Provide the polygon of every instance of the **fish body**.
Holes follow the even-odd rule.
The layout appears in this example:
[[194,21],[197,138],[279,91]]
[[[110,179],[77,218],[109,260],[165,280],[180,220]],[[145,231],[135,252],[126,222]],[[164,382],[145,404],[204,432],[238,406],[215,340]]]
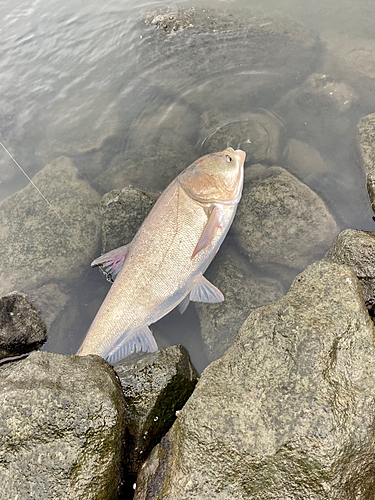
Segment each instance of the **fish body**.
[[[215,302],[223,300],[221,292],[204,278],[203,274],[216,254],[232,223],[242,191],[245,152],[229,149],[199,159],[178,176],[164,191],[138,231],[132,242],[119,252],[121,269],[99,310],[77,355],[97,354],[114,362],[138,350],[152,351],[157,350],[157,345],[148,326],[162,318],[179,304],[185,309],[189,300]],[[108,261],[119,259],[115,251],[108,254]],[[102,264],[106,262],[106,256],[97,259]]]

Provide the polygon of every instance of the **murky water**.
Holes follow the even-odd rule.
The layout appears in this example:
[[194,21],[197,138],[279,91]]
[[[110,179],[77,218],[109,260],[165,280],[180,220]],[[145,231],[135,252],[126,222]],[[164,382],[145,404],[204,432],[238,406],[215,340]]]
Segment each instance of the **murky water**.
[[[0,38],[1,48],[0,71],[0,139],[31,178],[57,155],[64,154],[72,158],[82,177],[102,195],[108,190],[123,187],[123,178],[116,168],[106,173],[113,161],[137,149],[152,155],[167,145],[175,157],[186,158],[186,165],[205,152],[204,148],[216,125],[210,127],[205,113],[214,111],[226,116],[225,123],[236,121],[244,111],[252,113],[275,108],[282,96],[302,82],[286,80],[281,86],[279,69],[266,62],[261,70],[241,61],[243,47],[233,48],[236,38],[227,39],[237,57],[222,61],[222,72],[210,74],[200,57],[201,48],[186,40],[191,49],[177,75],[169,76],[171,61],[161,54],[158,58],[148,47],[148,31],[136,21],[143,12],[171,5],[161,2],[128,0],[103,2],[17,0],[0,4]],[[367,98],[359,100],[348,119],[348,139],[340,141],[340,129],[331,129],[332,136],[319,143],[319,152],[334,168],[328,172],[314,173],[313,179],[307,170],[298,176],[319,193],[331,209],[341,228],[352,227],[371,231],[375,228],[365,188],[365,177],[359,165],[354,142],[355,125],[359,117],[374,111],[374,102]],[[311,3],[306,1],[244,1],[199,2],[199,7],[261,9],[265,14],[276,9],[290,15],[324,37],[326,32],[337,32],[374,39],[375,4],[371,0]],[[64,308],[52,325],[45,349],[65,353],[75,353],[109,287],[98,270],[90,270],[88,256],[86,272],[75,280],[60,284],[67,298]],[[191,306],[182,318],[175,310],[153,328],[161,346],[179,342],[187,348],[197,369],[202,370],[207,363],[200,334],[199,318]],[[0,151],[0,201],[24,187],[28,181],[4,151]],[[160,190],[166,187],[171,171],[149,177],[129,179],[138,187]],[[246,78],[265,86],[257,102],[242,102],[241,87]],[[285,135],[309,143],[309,134],[314,134],[321,124],[317,121],[302,132],[297,116]],[[313,71],[323,72],[323,64],[318,57]],[[46,268],[47,281],[54,281],[53,270]],[[190,5],[185,2],[174,2],[172,7]],[[69,226],[74,220],[73,212],[66,221]],[[219,116],[217,123],[223,124]]]

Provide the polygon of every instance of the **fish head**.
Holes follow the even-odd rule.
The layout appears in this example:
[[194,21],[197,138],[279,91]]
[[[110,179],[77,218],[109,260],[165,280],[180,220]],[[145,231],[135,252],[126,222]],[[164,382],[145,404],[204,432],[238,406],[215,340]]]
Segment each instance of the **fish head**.
[[215,202],[230,203],[238,203],[242,192],[244,164],[246,156],[245,152],[241,150],[235,150],[230,147],[222,151],[215,153],[209,154],[200,158],[184,171],[178,178],[180,184],[189,195],[194,199],[200,202],[207,203]]

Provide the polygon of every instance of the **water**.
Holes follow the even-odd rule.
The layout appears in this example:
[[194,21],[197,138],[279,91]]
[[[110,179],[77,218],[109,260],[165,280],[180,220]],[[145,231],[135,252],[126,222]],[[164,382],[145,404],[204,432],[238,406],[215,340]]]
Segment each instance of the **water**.
[[[141,13],[168,4],[153,1],[115,0],[107,2],[17,0],[0,4],[0,42],[2,47],[0,63],[0,138],[31,177],[50,161],[59,149],[73,159],[83,178],[102,194],[116,186],[116,179],[99,178],[116,156],[126,153],[131,148],[147,149],[157,140],[155,150],[166,144],[158,140],[158,133],[170,119],[181,125],[168,132],[166,141],[180,151],[186,147],[187,164],[202,154],[201,145],[207,134],[199,119],[216,105],[229,112],[233,121],[244,111],[240,93],[220,93],[220,78],[231,73],[243,77],[278,82],[278,72],[269,67],[259,72],[235,59],[223,62],[223,75],[217,74],[196,78],[192,64],[204,64],[199,59],[199,52],[192,53],[186,72],[182,67],[180,80],[164,87],[159,84],[169,70],[171,62],[161,57],[148,59],[147,33],[135,22]],[[233,1],[199,2],[200,7],[261,9],[265,13],[276,9],[292,16],[320,34],[334,31],[374,39],[375,4],[370,0],[337,2],[265,1]],[[313,186],[332,207],[341,228],[350,227],[373,231],[374,226],[365,188],[364,176],[358,164],[353,137],[348,137],[348,146],[344,151],[338,142],[327,152],[332,162],[340,165],[340,180],[331,186],[332,178],[323,176]],[[76,351],[109,287],[98,271],[89,269],[90,257],[84,275],[62,286],[68,301],[50,330],[46,349],[70,354]],[[181,343],[186,346],[197,369],[202,370],[207,363],[200,336],[199,319],[191,306],[183,317],[174,311],[154,327],[160,344]],[[24,187],[28,181],[4,153],[0,150],[0,201]],[[272,108],[284,93],[295,86],[289,81],[283,88],[269,85],[263,93],[260,108]],[[361,116],[375,111],[369,99],[361,100],[353,112],[353,123]],[[169,172],[156,180],[145,179],[145,187],[164,189]],[[198,92],[218,95],[217,99],[208,104],[203,97],[199,103],[195,98]],[[189,4],[185,2],[173,2],[172,7]],[[253,102],[248,111],[257,111]],[[229,39],[227,44],[236,43],[236,39]],[[101,253],[99,246],[93,258]]]

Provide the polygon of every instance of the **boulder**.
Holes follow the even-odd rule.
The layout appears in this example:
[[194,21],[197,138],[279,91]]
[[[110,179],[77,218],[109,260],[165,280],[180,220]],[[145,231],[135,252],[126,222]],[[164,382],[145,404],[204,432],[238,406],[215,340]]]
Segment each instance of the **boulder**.
[[130,186],[119,190],[114,190],[103,196],[100,206],[100,212],[102,220],[102,247],[104,253],[121,246],[130,243],[144,220],[152,208],[160,193],[155,193],[144,191]]
[[374,102],[375,74],[375,40],[351,36],[346,33],[328,32],[321,33],[321,39],[326,47],[324,66],[323,70],[335,78],[343,81],[350,85],[358,92],[373,94],[372,102]]
[[205,154],[220,151],[231,145],[235,150],[239,148],[246,152],[247,156],[246,159],[247,163],[263,162],[273,164],[278,162],[280,154],[283,150],[285,146],[285,131],[282,123],[277,116],[270,112],[264,111],[260,111],[256,113],[243,113],[236,117],[232,117],[224,112],[219,113],[210,111],[203,114],[203,131],[204,136],[201,142]]
[[237,332],[251,312],[256,308],[275,301],[283,296],[283,287],[279,281],[261,275],[249,264],[248,259],[232,246],[226,245],[220,252],[204,275],[221,290],[225,298],[224,302],[216,304],[195,303],[195,305],[200,321],[202,337],[208,360],[212,362],[222,356],[232,343]]
[[31,291],[29,294],[31,300],[38,310],[47,327],[47,331],[49,332],[52,325],[61,312],[65,307],[69,299],[69,295],[62,290],[56,283],[50,283]]
[[14,292],[0,298],[0,359],[20,355],[39,348],[46,342],[47,336],[47,331],[46,326],[42,320],[38,315],[36,310],[25,294]]
[[347,144],[347,137],[352,134],[354,128],[353,117],[353,110],[358,104],[360,96],[348,85],[325,74],[314,73],[300,86],[291,90],[273,107],[273,111],[279,115],[285,122],[291,136],[300,141],[305,142],[317,149],[322,153],[332,154],[337,147],[341,146],[341,159],[343,146]]
[[182,97],[187,103],[199,106],[203,109],[243,110],[244,102],[251,106],[268,107],[271,94],[272,100],[284,92],[284,87],[302,80],[314,69],[320,50],[320,45],[315,35],[292,19],[280,13],[268,15],[232,5],[228,8],[210,9],[199,7],[194,8],[160,9],[145,13],[133,29],[140,30],[142,41],[138,46],[140,72],[146,72],[149,81],[168,92]]
[[355,273],[363,287],[363,293],[365,302],[373,317],[375,314],[375,233],[351,229],[346,229],[338,235],[333,246],[327,253],[326,258],[339,264],[347,264]]
[[176,417],[176,412],[182,408],[193,391],[198,379],[198,375],[191,364],[187,351],[181,346],[175,345],[151,354],[144,355],[141,359],[134,355],[118,363],[114,367],[120,379],[125,399],[126,450],[125,455],[125,469],[131,488],[136,478],[138,471],[152,449],[161,439],[172,425]]
[[375,330],[364,303],[360,284],[351,268],[324,260],[311,265],[295,279],[288,293],[279,301],[252,312],[225,355],[205,370],[193,394],[181,411],[171,430],[154,449],[138,476],[135,500],[194,500],[303,499],[326,500],[371,499],[375,490],[375,432],[373,424],[375,413],[373,391],[375,380],[375,352],[373,341]]
[[122,444],[124,437],[124,402],[120,384],[110,365],[98,356],[77,357],[41,352],[33,352],[26,359],[0,366],[0,485],[0,498],[6,500],[10,498],[29,498],[48,499],[113,500],[116,496],[121,479]]
[[373,210],[375,211],[375,112],[362,118],[358,123],[356,136],[358,149],[359,149],[361,159],[364,170],[367,177],[367,189]]
[[176,140],[174,131],[161,129],[160,133],[150,138],[150,140],[131,146],[123,153],[115,157],[107,170],[106,170],[95,179],[95,184],[105,191],[109,191],[115,189],[120,189],[130,184],[139,187],[155,190],[164,190],[171,181],[184,169],[197,159],[194,147],[182,138]]
[[[91,257],[96,251],[100,236],[99,204],[100,196],[83,180],[78,177],[78,172],[69,158],[59,157],[40,171],[32,180],[52,205],[53,210],[31,184],[4,200],[0,204],[0,236],[2,243],[0,250],[0,293],[7,293],[15,289],[25,291],[39,287],[52,280],[66,280],[77,279],[89,266]],[[62,217],[66,225],[57,217],[56,212]]]
[[243,193],[233,225],[235,237],[242,248],[249,257],[251,262],[263,269],[272,272],[280,272],[280,266],[286,266],[291,269],[301,270],[318,257],[324,255],[340,230],[324,202],[316,193],[280,166],[254,170],[254,178],[250,178],[251,168],[246,179]]

